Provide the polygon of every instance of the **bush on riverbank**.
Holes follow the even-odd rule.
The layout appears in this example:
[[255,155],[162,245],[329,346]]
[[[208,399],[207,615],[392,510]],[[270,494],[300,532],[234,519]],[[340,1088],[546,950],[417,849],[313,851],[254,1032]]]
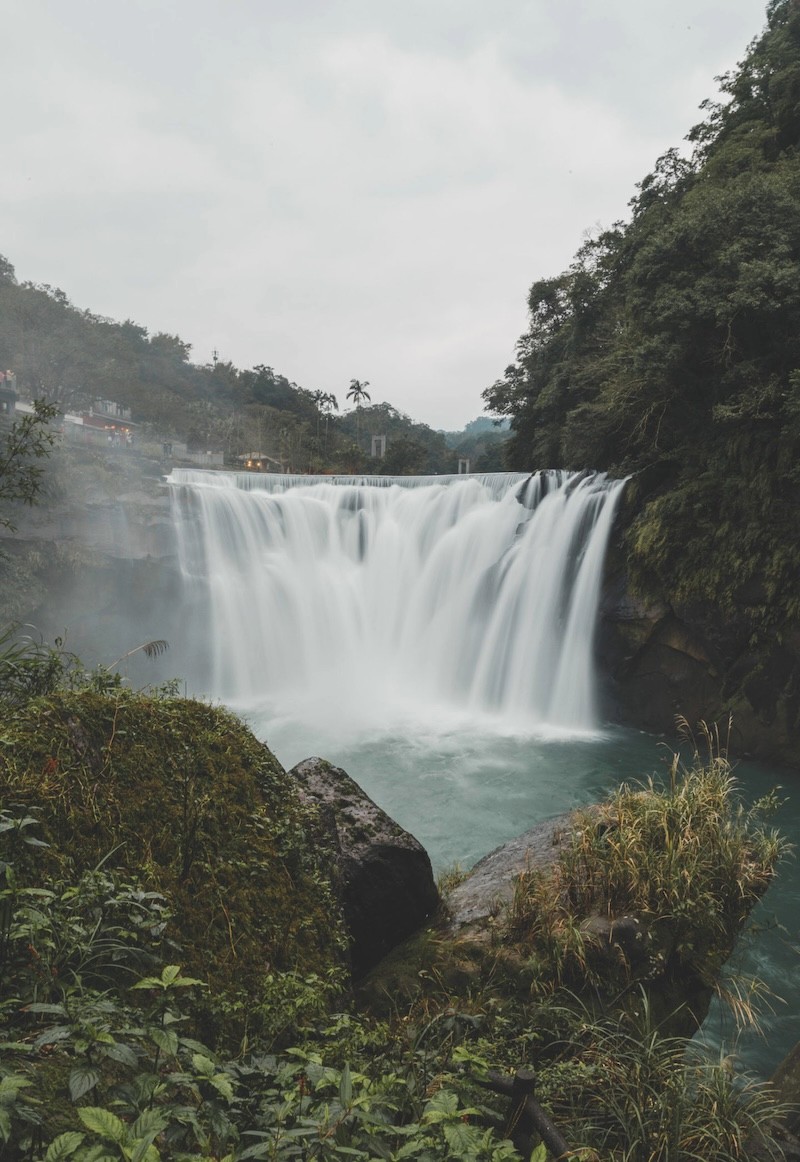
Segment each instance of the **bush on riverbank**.
[[[694,979],[712,986],[753,906],[768,887],[785,844],[764,822],[777,806],[773,795],[746,809],[740,801],[730,765],[707,732],[708,753],[704,762],[696,750],[688,767],[677,753],[673,756],[667,786],[657,785],[652,778],[641,784],[624,784],[600,807],[576,813],[571,835],[551,870],[526,873],[520,878],[510,919],[510,934],[528,953],[540,961],[543,980],[572,987],[623,985],[637,974],[671,983]],[[618,972],[609,971],[614,957]]]
[[[458,996],[429,975],[425,993],[387,1020],[356,1013],[305,1012],[294,1048],[271,1054],[268,1037],[256,1036],[245,1051],[229,1056],[198,1040],[197,1002],[213,1003],[202,983],[181,970],[166,899],[104,869],[32,890],[11,861],[39,847],[39,829],[32,818],[5,812],[0,818],[2,986],[0,1008],[8,1031],[0,1062],[0,1156],[6,1161],[72,1158],[76,1161],[186,1159],[450,1159],[509,1162],[518,1157],[506,1139],[505,1102],[489,1096],[479,1083],[490,1068],[503,1070],[535,1065],[539,1076],[538,1096],[581,1157],[590,1158],[592,1146],[607,1160],[702,1157],[713,1162],[743,1157],[744,1145],[775,1113],[767,1091],[756,1086],[741,1091],[727,1068],[686,1057],[686,1041],[660,1037],[644,1012],[594,1013],[566,994],[539,998],[492,987],[490,980]],[[272,1005],[291,1019],[291,997],[272,994]],[[315,989],[309,979],[296,982],[300,991]]]
[[[505,1104],[478,1085],[489,1069],[536,1068],[541,1098],[575,1148],[599,1148],[608,1159],[680,1157],[699,1151],[711,1162],[740,1158],[742,1144],[771,1109],[763,1090],[741,1095],[728,1071],[684,1060],[684,1042],[665,1041],[649,1024],[646,1005],[585,1004],[562,989],[543,961],[513,973],[509,951],[521,962],[532,929],[523,931],[521,912],[497,916],[496,940],[483,944],[468,974],[447,976],[455,951],[434,933],[422,942],[429,954],[414,963],[415,990],[405,997],[397,990],[384,1016],[336,997],[340,930],[312,813],[303,811],[279,764],[239,721],[223,710],[161,694],[135,694],[97,679],[80,690],[57,690],[17,705],[0,735],[0,1011],[7,1032],[0,1059],[0,1159],[5,1162],[214,1159],[447,1158],[505,1162],[517,1157],[506,1137]],[[718,769],[707,776],[709,793],[667,792],[658,810],[674,815],[673,847],[688,870],[698,843],[728,842],[736,818],[754,834],[733,803],[731,782]],[[718,885],[723,915],[737,916],[732,862]],[[631,792],[639,819],[656,817],[655,791]],[[601,876],[573,875],[596,908]],[[768,876],[766,848],[747,883]],[[586,869],[579,837],[571,851],[574,869]],[[589,846],[608,849],[615,833],[610,828]],[[636,862],[643,853],[631,844],[626,859]],[[623,891],[608,868],[607,887]]]

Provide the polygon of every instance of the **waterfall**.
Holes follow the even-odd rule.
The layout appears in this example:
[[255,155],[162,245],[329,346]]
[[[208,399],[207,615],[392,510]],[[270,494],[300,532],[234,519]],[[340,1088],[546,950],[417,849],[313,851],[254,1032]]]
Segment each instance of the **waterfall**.
[[512,731],[576,734],[596,729],[593,638],[605,550],[621,485],[600,475],[548,471],[528,476],[503,473],[453,477],[304,477],[175,470],[169,480],[187,605],[197,647],[203,658],[205,691],[231,705],[279,717],[294,714],[360,724],[375,731],[424,715],[431,722],[487,722]]

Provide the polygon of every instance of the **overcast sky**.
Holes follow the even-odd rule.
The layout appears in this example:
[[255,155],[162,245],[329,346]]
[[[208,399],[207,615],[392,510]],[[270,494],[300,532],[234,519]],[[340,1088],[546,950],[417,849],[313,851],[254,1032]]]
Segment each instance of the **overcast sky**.
[[0,247],[21,278],[60,286],[79,307],[177,334],[193,345],[193,360],[207,362],[213,349],[242,368],[265,362],[302,386],[344,395],[351,377],[369,381],[373,402],[384,400],[435,427],[458,428],[482,411],[481,390],[501,375],[526,324],[526,292],[534,279],[560,273],[588,232],[624,216],[636,182],[698,121],[700,100],[717,95],[713,77],[734,66],[764,24],[765,0],[2,0],[2,175],[0,179]]

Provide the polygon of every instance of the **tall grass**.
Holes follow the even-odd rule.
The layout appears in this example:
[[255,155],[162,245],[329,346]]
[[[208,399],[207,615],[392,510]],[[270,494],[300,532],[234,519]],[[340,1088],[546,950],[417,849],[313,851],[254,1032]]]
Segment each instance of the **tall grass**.
[[560,1125],[569,1126],[574,1141],[590,1142],[602,1158],[622,1162],[730,1162],[748,1157],[750,1148],[760,1141],[768,1151],[771,1128],[787,1112],[766,1084],[734,1078],[725,1060],[709,1061],[684,1038],[663,1037],[652,1024],[648,1003],[640,997],[637,1016],[625,1014],[609,1019],[586,1019],[579,1052],[548,1094],[550,1109]]
[[586,978],[596,983],[598,930],[609,933],[600,972],[608,974],[609,952],[624,971],[633,969],[630,944],[613,940],[609,928],[585,923],[590,916],[612,921],[631,916],[640,926],[637,962],[639,973],[690,971],[712,982],[752,907],[769,885],[785,843],[765,822],[777,803],[774,793],[747,809],[741,801],[732,770],[715,736],[706,732],[707,754],[702,759],[696,746],[689,764],[674,754],[664,786],[651,778],[641,785],[623,784],[604,805],[577,813],[570,837],[551,871],[525,873],[518,882],[509,920],[510,935],[536,955],[558,984],[576,985]]

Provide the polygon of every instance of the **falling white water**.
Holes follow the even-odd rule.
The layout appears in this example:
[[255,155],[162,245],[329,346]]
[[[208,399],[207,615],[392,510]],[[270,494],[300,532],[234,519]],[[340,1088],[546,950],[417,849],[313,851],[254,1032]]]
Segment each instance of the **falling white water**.
[[595,730],[593,640],[604,554],[621,482],[560,472],[424,478],[311,478],[176,470],[170,479],[183,575],[196,638],[207,652],[206,693],[276,722],[288,718],[380,733],[423,718],[430,725],[482,724],[513,732],[575,734]]

